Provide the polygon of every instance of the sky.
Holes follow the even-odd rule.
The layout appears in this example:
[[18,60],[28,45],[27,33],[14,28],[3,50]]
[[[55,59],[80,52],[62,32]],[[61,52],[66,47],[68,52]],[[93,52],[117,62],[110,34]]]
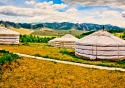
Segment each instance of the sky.
[[125,27],[125,0],[0,0],[0,20],[7,21],[9,21],[19,23],[25,23],[44,22],[64,22],[81,23],[85,23],[104,24],[110,24],[115,26],[124,27]]

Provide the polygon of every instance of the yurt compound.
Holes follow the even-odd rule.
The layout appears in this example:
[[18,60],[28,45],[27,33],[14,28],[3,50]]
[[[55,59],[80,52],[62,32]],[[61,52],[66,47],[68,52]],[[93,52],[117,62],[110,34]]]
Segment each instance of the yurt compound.
[[49,41],[50,45],[54,45],[52,46],[57,47],[70,48],[74,48],[75,44],[75,43],[78,39],[72,35],[71,34],[67,34],[65,35],[60,38],[56,38],[52,40]]
[[14,31],[6,28],[4,27],[0,27],[0,44],[19,44],[19,39],[20,33]]
[[77,41],[76,40],[75,51],[75,55],[79,57],[83,57],[85,59],[94,59],[99,60],[97,59],[103,60],[101,59],[110,60],[121,60],[125,59],[125,41],[120,38],[117,37],[113,35],[106,31],[102,30],[100,31],[98,31],[91,34]]

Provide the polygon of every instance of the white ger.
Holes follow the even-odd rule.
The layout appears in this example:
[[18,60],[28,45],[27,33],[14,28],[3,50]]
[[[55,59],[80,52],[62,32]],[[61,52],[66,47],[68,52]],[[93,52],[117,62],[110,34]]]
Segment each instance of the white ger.
[[0,27],[0,44],[19,44],[19,39],[20,33],[14,31],[6,28],[4,27]]
[[113,35],[106,31],[102,30],[100,31],[98,31],[91,34],[77,41],[76,40],[75,51],[76,56],[80,57],[84,57],[86,59],[103,59],[114,60],[118,60],[125,59],[125,41],[120,38],[117,37]]

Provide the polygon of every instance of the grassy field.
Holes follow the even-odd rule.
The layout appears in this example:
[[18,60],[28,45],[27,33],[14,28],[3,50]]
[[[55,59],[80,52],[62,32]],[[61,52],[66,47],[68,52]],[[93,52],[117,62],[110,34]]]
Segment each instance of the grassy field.
[[40,60],[27,58],[22,57],[22,59],[18,59],[18,63],[12,64],[11,69],[7,68],[2,73],[1,71],[2,76],[0,79],[0,88],[124,88],[125,86],[125,76],[124,72],[116,71],[111,71],[95,69],[85,68],[77,66],[71,65],[67,65],[53,62]]
[[67,34],[69,34],[70,32],[71,31],[71,34],[74,35],[79,35],[85,32],[83,31],[77,30],[36,30],[30,34],[42,36],[61,36]]
[[74,49],[69,49],[57,48],[49,46],[45,43],[29,43],[29,45],[0,45],[0,48],[3,49],[13,52],[21,53],[37,56],[41,56],[41,57],[54,59],[68,61],[87,64],[92,64],[102,66],[114,67],[118,67],[125,68],[125,61],[119,62],[121,61],[115,62],[111,62],[103,60],[105,61],[92,61],[80,59],[73,55],[70,55],[70,52],[74,52]]

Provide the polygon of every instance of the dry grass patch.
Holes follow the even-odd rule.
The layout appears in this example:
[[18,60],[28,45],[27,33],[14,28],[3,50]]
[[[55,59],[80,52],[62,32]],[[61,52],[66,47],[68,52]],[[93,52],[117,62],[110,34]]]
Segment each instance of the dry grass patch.
[[125,79],[125,75],[123,72],[115,71],[110,71],[94,69],[85,68],[77,66],[69,65],[62,64],[53,62],[40,60],[27,58],[23,58],[18,60],[19,64],[19,66],[17,66],[11,70],[7,69],[6,69],[2,75],[2,79],[0,79],[0,86],[4,88],[25,88],[124,88],[125,84],[124,83]]
[[29,43],[29,45],[25,46],[27,45],[0,45],[0,48],[3,49],[13,52],[22,53],[36,56],[40,56],[42,57],[54,59],[61,60],[69,61],[74,62],[88,64],[98,65],[103,66],[114,67],[118,67],[125,68],[125,64],[124,63],[122,64],[117,63],[117,62],[101,61],[88,61],[90,60],[86,61],[88,60],[79,59],[75,56],[69,55],[68,51],[69,52],[73,52],[74,51],[73,49],[69,49],[57,48],[46,45],[48,44],[42,43]]
[[18,28],[12,28],[11,26],[11,29],[18,32],[23,35],[25,34],[28,35],[32,33],[33,32],[35,31],[33,30],[21,28],[16,29]]

